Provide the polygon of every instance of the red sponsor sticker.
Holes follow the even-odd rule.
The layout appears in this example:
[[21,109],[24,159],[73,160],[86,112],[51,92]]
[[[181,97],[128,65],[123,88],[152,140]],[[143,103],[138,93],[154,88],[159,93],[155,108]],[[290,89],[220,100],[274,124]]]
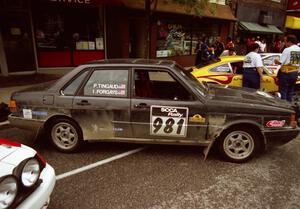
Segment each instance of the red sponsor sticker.
[[283,127],[285,124],[285,120],[280,120],[282,121],[276,120],[270,120],[272,121],[268,121],[266,124],[267,127]]

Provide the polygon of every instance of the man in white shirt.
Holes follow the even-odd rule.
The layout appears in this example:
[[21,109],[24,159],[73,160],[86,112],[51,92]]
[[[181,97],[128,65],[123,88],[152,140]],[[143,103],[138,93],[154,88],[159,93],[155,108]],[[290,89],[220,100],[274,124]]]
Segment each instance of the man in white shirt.
[[243,65],[244,70],[243,77],[243,87],[253,88],[256,89],[260,89],[260,81],[262,80],[263,76],[263,65],[261,57],[258,53],[259,49],[259,45],[257,43],[253,43],[249,48],[250,51],[245,57]]
[[285,41],[285,46],[288,47],[284,49],[281,56],[280,55],[280,60],[274,60],[275,64],[278,64],[282,66],[278,72],[277,76],[279,80],[279,91],[282,99],[289,101],[292,101],[292,96],[293,98],[294,92],[295,84],[298,78],[298,74],[300,63],[300,48],[297,44],[297,39],[295,35],[287,35]]

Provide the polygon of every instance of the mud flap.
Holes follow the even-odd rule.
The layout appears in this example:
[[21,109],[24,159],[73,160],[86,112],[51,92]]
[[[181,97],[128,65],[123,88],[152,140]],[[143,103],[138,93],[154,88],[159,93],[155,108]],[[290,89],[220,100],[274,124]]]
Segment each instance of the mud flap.
[[206,160],[209,152],[212,147],[212,146],[215,141],[216,140],[211,140],[211,141],[208,145],[208,146],[204,148],[203,152],[204,156],[204,160]]

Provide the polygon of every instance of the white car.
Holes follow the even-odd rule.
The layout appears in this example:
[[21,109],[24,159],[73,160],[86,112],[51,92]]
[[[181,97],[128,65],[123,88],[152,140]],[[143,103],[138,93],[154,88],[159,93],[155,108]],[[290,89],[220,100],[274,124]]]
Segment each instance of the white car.
[[278,74],[277,73],[280,67],[280,65],[276,65],[274,62],[275,59],[280,59],[281,53],[260,53],[260,55],[261,55],[264,66],[271,70],[274,74]]
[[52,193],[55,183],[55,170],[48,164],[46,162],[41,155],[31,148],[22,144],[4,139],[0,139],[0,209],[41,209],[47,208],[50,198],[50,194]]

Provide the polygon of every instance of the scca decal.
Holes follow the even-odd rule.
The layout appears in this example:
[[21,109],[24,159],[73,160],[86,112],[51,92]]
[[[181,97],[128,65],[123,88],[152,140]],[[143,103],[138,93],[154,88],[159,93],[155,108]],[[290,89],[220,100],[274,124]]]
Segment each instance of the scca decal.
[[285,124],[285,120],[277,121],[279,120],[270,120],[272,121],[268,121],[266,124],[267,127],[283,127]]

